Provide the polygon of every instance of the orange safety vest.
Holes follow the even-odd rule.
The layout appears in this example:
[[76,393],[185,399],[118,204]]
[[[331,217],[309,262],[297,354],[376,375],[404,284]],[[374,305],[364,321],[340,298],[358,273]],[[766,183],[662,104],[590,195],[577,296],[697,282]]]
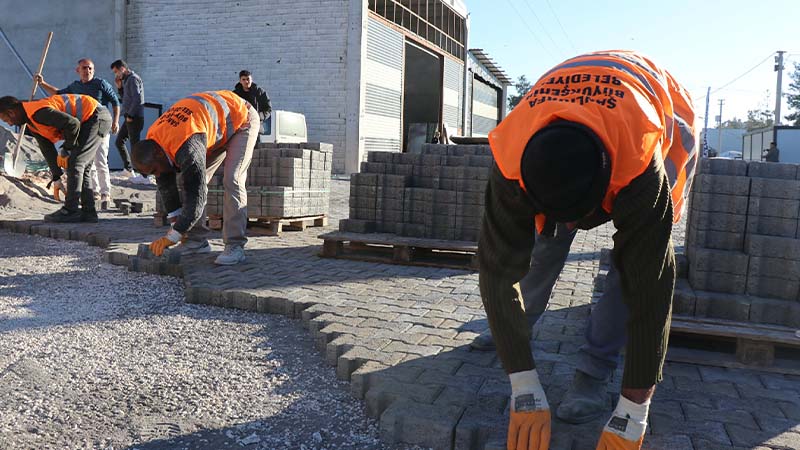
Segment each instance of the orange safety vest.
[[[517,181],[525,189],[521,172],[521,159],[527,143],[534,134],[554,121],[565,120],[579,123],[591,128],[602,141],[610,157],[611,171],[610,182],[601,206],[607,213],[611,213],[617,194],[634,179],[642,174],[655,156],[662,161],[670,182],[674,223],[679,220],[689,192],[698,156],[695,116],[689,94],[669,73],[661,69],[645,57],[633,52],[615,50],[590,53],[572,58],[553,68],[539,79],[519,104],[489,135],[490,145],[499,169],[506,178]],[[541,232],[546,218],[540,214],[536,218],[537,227]]]
[[164,151],[175,165],[175,156],[178,150],[189,137],[198,133],[205,133],[207,142],[208,153],[224,145],[233,135],[240,128],[247,122],[248,108],[247,102],[231,91],[222,90],[196,93],[178,101],[159,117],[149,129],[146,137],[155,141]]
[[23,107],[29,120],[29,126],[32,131],[48,140],[54,144],[59,141],[64,139],[61,131],[57,128],[36,122],[33,116],[39,110],[45,108],[51,108],[55,110],[69,114],[78,119],[82,123],[88,120],[95,112],[99,104],[94,98],[85,95],[69,94],[60,94],[34,101],[22,102]]

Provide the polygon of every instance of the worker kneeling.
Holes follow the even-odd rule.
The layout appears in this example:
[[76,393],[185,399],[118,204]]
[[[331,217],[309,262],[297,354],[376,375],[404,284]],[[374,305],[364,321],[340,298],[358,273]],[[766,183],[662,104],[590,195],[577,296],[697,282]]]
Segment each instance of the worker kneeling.
[[[622,346],[627,344],[621,396],[600,437],[597,450],[630,450],[642,448],[650,401],[660,379],[668,340],[675,275],[675,259],[671,238],[672,224],[679,220],[690,186],[697,159],[695,116],[688,93],[668,73],[637,53],[625,51],[605,51],[578,56],[562,63],[543,75],[506,119],[490,133],[489,140],[496,163],[487,186],[485,210],[479,243],[480,289],[495,347],[512,384],[507,448],[511,450],[545,450],[549,448],[551,420],[550,410],[530,348],[531,327],[545,308],[552,286],[566,259],[575,229],[589,229],[611,220],[616,228],[608,288],[591,313],[575,379],[556,415],[574,423],[603,414],[607,375],[612,374]],[[523,278],[537,278],[548,295],[538,296],[524,285]]]
[[[245,261],[244,246],[246,242],[247,208],[246,176],[257,140],[260,123],[258,112],[245,101],[231,91],[212,91],[193,94],[177,102],[161,116],[149,129],[145,140],[139,142],[131,149],[134,168],[143,175],[155,175],[159,191],[172,225],[168,233],[150,244],[150,250],[159,257],[166,248],[181,242],[180,249],[182,254],[207,253],[211,251],[207,238],[208,228],[204,225],[208,182],[220,165],[224,165],[224,180],[223,238],[226,250],[215,259],[215,264],[232,265]],[[176,171],[180,171],[184,197],[182,202],[177,187]]]
[[[103,140],[110,133],[112,121],[110,113],[93,98],[85,95],[61,94],[34,101],[20,101],[13,96],[0,97],[0,118],[10,124],[20,126],[26,123],[35,138],[50,169],[52,179],[49,185],[54,185],[54,196],[59,200],[59,191],[65,190],[60,178],[65,168],[67,177],[66,194],[63,207],[53,213],[45,215],[44,220],[48,222],[98,222],[90,175],[95,155]],[[55,143],[64,140],[60,150],[55,149]]]

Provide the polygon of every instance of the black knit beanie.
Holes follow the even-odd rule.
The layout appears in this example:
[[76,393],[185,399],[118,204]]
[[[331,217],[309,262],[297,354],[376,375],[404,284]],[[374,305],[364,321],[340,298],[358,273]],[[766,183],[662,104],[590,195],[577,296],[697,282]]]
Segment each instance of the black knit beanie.
[[526,190],[538,212],[545,214],[550,219],[561,223],[577,221],[586,216],[601,204],[607,190],[610,177],[610,161],[602,141],[591,129],[579,123],[566,121],[559,121],[542,128],[527,143],[521,162],[521,173]]

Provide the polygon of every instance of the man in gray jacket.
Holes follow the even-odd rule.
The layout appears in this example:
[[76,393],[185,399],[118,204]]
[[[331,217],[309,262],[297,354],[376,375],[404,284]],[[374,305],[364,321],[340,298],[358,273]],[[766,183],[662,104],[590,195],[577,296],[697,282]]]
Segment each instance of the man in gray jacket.
[[111,68],[115,75],[115,81],[122,100],[122,108],[121,112],[125,123],[121,126],[115,142],[124,166],[127,175],[133,181],[142,182],[148,179],[136,175],[133,170],[130,156],[126,147],[126,141],[130,140],[131,147],[139,141],[144,124],[144,89],[142,79],[135,72],[130,69],[125,61],[120,59],[113,62]]

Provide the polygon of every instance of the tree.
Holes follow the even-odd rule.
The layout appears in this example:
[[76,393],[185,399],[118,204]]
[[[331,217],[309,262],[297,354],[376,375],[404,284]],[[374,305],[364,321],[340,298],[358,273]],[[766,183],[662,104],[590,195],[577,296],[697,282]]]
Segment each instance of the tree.
[[783,117],[792,122],[792,125],[796,126],[800,126],[800,63],[794,63],[794,70],[790,75],[791,82],[789,87],[789,91],[786,95],[789,108],[794,111],[790,114]]
[[513,110],[513,109],[522,99],[532,87],[532,83],[527,79],[525,75],[521,75],[517,80],[514,86],[515,92],[516,90],[516,95],[510,95],[508,99],[508,107],[509,111]]
[[745,128],[745,124],[742,120],[735,117],[734,118],[726,121],[722,123],[721,128],[726,129],[741,129]]
[[747,119],[744,123],[744,127],[749,131],[757,129],[769,127],[774,124],[774,113],[767,109],[756,109],[747,111]]

